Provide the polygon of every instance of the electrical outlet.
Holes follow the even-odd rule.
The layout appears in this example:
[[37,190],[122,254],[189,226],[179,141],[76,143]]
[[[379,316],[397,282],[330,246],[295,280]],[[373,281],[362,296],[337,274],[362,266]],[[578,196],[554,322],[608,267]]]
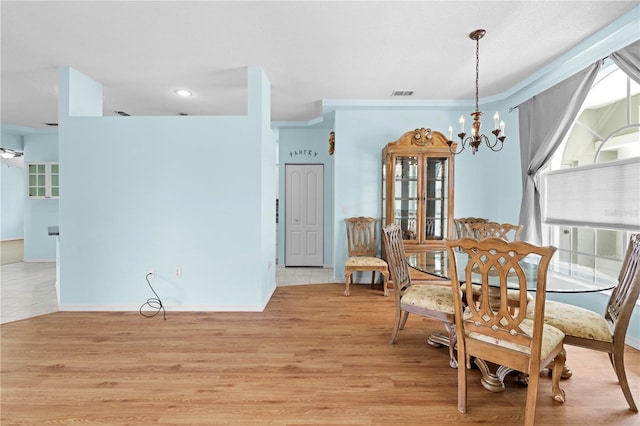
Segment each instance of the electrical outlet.
[[175,274],[177,278],[181,278],[182,276],[182,271],[181,267],[176,267]]
[[150,267],[149,269],[148,267],[147,273],[149,278],[153,278],[155,277],[155,273],[154,268]]

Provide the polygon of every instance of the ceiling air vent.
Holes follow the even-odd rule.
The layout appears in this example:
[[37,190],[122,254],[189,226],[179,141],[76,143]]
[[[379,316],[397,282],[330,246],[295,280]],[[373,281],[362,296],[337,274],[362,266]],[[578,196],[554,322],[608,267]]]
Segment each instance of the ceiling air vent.
[[394,90],[391,95],[394,96],[411,96],[413,95],[413,91],[411,90]]

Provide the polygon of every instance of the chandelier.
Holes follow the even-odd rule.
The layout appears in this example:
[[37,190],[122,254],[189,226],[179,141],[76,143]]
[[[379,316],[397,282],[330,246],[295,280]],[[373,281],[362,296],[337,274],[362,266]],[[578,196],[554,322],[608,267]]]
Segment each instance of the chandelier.
[[494,143],[485,135],[480,133],[481,124],[480,119],[482,113],[479,109],[478,95],[479,91],[479,41],[487,32],[483,29],[477,29],[469,34],[469,38],[476,41],[476,68],[475,101],[475,111],[470,114],[473,118],[471,135],[467,136],[464,126],[464,118],[462,115],[459,120],[460,128],[460,133],[457,135],[460,139],[460,149],[456,151],[453,147],[453,141],[451,140],[453,135],[453,129],[449,125],[449,138],[448,143],[451,153],[458,154],[467,148],[471,149],[474,155],[478,150],[479,146],[483,143],[494,152],[501,151],[506,136],[504,136],[504,121],[501,121],[497,111],[494,116],[494,129],[491,133],[496,137]]

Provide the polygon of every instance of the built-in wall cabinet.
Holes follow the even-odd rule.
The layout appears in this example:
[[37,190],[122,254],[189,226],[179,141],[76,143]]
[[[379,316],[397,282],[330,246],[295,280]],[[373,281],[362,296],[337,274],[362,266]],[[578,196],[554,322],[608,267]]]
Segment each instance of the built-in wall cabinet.
[[59,178],[59,163],[55,162],[41,162],[39,163],[28,163],[27,168],[27,197],[31,199],[55,199],[59,198],[60,191]]

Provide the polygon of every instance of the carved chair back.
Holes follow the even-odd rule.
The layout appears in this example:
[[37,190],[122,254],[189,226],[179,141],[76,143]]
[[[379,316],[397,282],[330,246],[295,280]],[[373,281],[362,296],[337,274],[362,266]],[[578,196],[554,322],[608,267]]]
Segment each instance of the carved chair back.
[[348,255],[350,257],[366,256],[367,257],[375,257],[377,250],[377,219],[370,217],[353,217],[345,219],[347,237]]
[[466,226],[468,224],[483,223],[487,223],[490,221],[484,218],[468,217],[465,218],[460,218],[454,219],[454,223],[456,231],[457,238],[459,239],[464,238],[471,237]]
[[485,223],[471,223],[465,225],[469,237],[480,240],[492,237],[496,237],[501,238],[507,241],[520,241],[520,234],[523,227],[522,225],[516,225],[507,223],[489,222]]

